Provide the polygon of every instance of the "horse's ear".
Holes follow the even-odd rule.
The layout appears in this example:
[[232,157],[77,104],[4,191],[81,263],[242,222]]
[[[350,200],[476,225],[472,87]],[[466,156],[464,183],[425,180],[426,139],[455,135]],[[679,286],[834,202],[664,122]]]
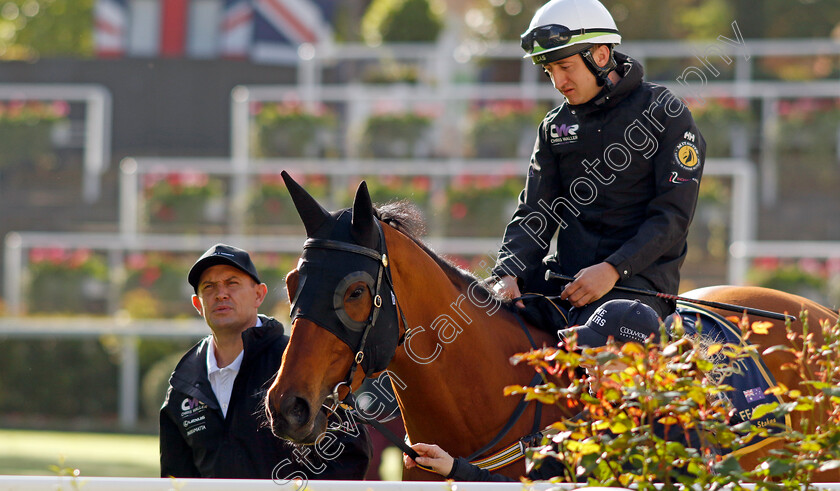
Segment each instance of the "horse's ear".
[[325,209],[308,193],[284,170],[280,173],[284,181],[305,228],[308,237],[312,237],[315,231],[319,229],[326,221],[330,216],[329,212]]
[[375,219],[374,210],[368,189],[365,181],[362,181],[357,189],[352,210],[351,233],[356,242],[364,246],[371,248],[376,248],[378,240],[378,230],[375,225]]

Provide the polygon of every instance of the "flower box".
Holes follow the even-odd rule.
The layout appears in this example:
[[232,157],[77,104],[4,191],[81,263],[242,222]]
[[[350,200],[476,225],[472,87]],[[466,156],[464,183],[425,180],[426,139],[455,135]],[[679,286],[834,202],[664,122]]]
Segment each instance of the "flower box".
[[493,158],[528,157],[532,151],[537,132],[538,125],[545,115],[546,111],[539,107],[517,101],[508,101],[493,104],[486,106],[475,113],[470,136],[472,154],[478,158]]
[[190,300],[193,291],[187,280],[187,274],[195,258],[185,258],[169,253],[132,253],[127,256],[125,263],[126,276],[122,288],[121,308],[133,318],[155,318],[188,317],[196,314]]
[[55,123],[66,119],[69,112],[69,107],[66,102],[58,101],[49,104],[38,101],[12,101],[7,103],[0,102],[0,169],[18,164],[29,165],[42,165],[55,158],[52,145],[52,131]]
[[445,232],[447,236],[488,237],[501,237],[516,207],[517,197],[524,185],[521,178],[498,176],[460,176],[455,178],[446,194],[446,212],[442,214],[446,222]]
[[219,179],[210,177],[203,173],[185,171],[176,173],[148,174],[144,181],[144,196],[148,221],[150,225],[170,225],[177,226],[179,230],[195,229],[202,225],[220,223],[224,221],[226,213],[224,198],[224,183]]
[[372,116],[367,120],[364,131],[361,154],[366,157],[381,158],[422,158],[431,155],[430,131],[432,119],[431,117],[411,112],[404,113],[385,113]]
[[258,138],[256,156],[261,157],[276,157],[291,158],[295,157],[316,158],[336,153],[336,117],[323,106],[310,110],[305,108],[299,103],[287,103],[261,105],[256,111],[255,120]]
[[37,248],[31,250],[29,255],[28,276],[26,291],[26,300],[29,314],[105,314],[107,306],[108,282],[108,269],[104,258],[86,249],[70,250],[59,248]]

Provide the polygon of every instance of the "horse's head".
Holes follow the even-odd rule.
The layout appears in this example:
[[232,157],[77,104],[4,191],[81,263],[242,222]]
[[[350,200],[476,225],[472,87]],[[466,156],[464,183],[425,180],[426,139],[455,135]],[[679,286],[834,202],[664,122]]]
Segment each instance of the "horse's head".
[[326,428],[328,411],[339,402],[339,390],[346,392],[353,380],[357,364],[367,375],[384,370],[393,358],[398,343],[399,331],[396,301],[392,288],[384,236],[365,183],[360,183],[352,208],[329,213],[284,171],[283,177],[305,227],[307,238],[298,266],[287,276],[286,283],[291,302],[291,337],[279,372],[267,395],[266,410],[275,435],[297,442],[313,443]]

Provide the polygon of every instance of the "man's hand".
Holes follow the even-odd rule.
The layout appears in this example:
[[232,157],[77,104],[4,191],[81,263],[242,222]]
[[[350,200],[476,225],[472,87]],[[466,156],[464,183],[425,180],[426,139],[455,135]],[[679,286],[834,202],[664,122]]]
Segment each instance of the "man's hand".
[[433,445],[418,443],[410,446],[419,454],[416,462],[407,455],[403,453],[404,464],[407,470],[413,467],[417,464],[431,469],[435,472],[443,476],[447,476],[451,471],[453,466],[454,460],[449,454],[437,445]]
[[[521,293],[518,286],[516,277],[508,275],[501,277],[493,287],[494,292],[503,298],[511,299],[520,297]],[[523,303],[521,300],[516,302],[516,305],[521,308],[525,308]]]
[[569,301],[574,307],[582,307],[599,299],[612,289],[620,277],[615,268],[609,263],[603,262],[580,270],[575,276],[575,280],[567,285],[561,294],[561,299]]

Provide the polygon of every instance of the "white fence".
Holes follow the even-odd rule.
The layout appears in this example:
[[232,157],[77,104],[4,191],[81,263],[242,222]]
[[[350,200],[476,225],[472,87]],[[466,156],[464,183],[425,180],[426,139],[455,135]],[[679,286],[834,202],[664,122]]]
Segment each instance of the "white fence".
[[[0,476],[0,491],[40,491],[46,489],[82,489],[86,491],[171,491],[209,490],[298,491],[299,487],[295,483],[278,484],[268,480],[191,479],[120,478],[92,477],[85,478],[27,476]],[[594,491],[621,490],[626,488],[604,488],[573,484],[560,484],[536,483],[527,485],[520,483],[493,483],[461,482],[450,484],[442,482],[387,482],[365,481],[309,481],[304,491],[489,491],[493,490],[506,491],[553,491],[583,489]],[[813,485],[813,489],[826,490],[840,490],[840,483],[819,483]],[[746,488],[753,489],[755,485],[745,484]]]

